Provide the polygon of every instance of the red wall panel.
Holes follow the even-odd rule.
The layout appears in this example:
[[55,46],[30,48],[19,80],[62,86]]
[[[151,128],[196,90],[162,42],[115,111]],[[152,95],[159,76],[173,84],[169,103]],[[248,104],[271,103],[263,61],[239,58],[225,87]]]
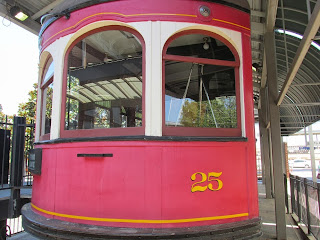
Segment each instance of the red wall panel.
[[[65,36],[78,30],[82,27],[94,22],[106,20],[113,20],[123,22],[158,21],[190,22],[194,23],[211,25],[228,28],[238,31],[250,32],[250,15],[247,13],[234,8],[215,3],[187,0],[177,0],[173,1],[167,0],[163,1],[145,0],[142,5],[140,0],[120,0],[92,6],[72,12],[69,19],[63,17],[51,24],[50,27],[45,30],[42,36],[42,50],[57,39],[61,37]],[[199,8],[203,5],[208,6],[211,10],[211,15],[207,18],[202,17],[199,12]]]
[[[43,170],[41,176],[35,178],[32,202],[42,213],[49,210],[51,217],[82,223],[111,226],[144,227],[182,227],[203,225],[237,221],[252,218],[249,212],[250,195],[248,190],[255,185],[256,181],[248,182],[247,142],[239,142],[220,143],[214,142],[124,142],[87,142],[85,143],[71,143],[37,146],[43,148]],[[114,157],[76,157],[81,153],[112,153]],[[204,191],[191,192],[192,185],[206,187]],[[212,189],[218,188],[220,181],[223,185],[219,191],[211,191],[208,186],[212,183]],[[220,177],[209,177],[211,172],[220,173]],[[194,181],[190,177],[196,173]],[[240,219],[238,214],[242,214]]]
[[[42,172],[40,176],[34,176],[34,183],[32,199],[33,209],[43,216],[74,222],[106,226],[123,227],[160,228],[197,226],[226,223],[256,218],[258,214],[258,207],[253,109],[250,33],[250,14],[220,4],[188,0],[164,1],[145,0],[142,5],[140,0],[120,0],[88,7],[71,13],[70,19],[61,18],[47,28],[42,37],[42,49],[59,38],[75,32],[85,25],[102,20],[114,20],[123,22],[160,21],[188,22],[222,27],[241,32],[243,52],[240,60],[243,64],[243,91],[245,114],[245,133],[247,141],[216,142],[212,141],[185,142],[165,141],[94,141],[36,145],[43,149]],[[199,15],[199,5],[208,5],[212,11],[211,16],[207,19]],[[77,154],[85,154],[113,153],[113,157],[77,157]],[[199,188],[203,191],[194,191]]]

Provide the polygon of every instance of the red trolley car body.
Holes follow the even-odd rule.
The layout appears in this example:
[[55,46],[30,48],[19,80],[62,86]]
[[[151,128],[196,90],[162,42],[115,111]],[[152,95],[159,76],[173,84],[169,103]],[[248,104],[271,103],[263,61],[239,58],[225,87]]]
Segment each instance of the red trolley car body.
[[[70,223],[84,227],[100,226],[118,236],[163,236],[161,229],[176,235],[206,232],[214,234],[217,229],[238,234],[234,227],[251,228],[259,225],[253,108],[250,30],[250,15],[246,1],[144,0],[120,0],[116,1],[83,1],[79,6],[68,1],[53,12],[53,19],[46,21],[40,36],[41,46],[39,92],[37,119],[37,141],[36,148],[42,151],[41,173],[35,174],[31,205],[24,209],[24,223],[27,231],[41,236],[40,232],[31,227],[36,225],[54,229],[57,223],[63,230]],[[258,236],[259,230],[249,230],[247,236]],[[41,217],[57,221],[53,223],[42,223]],[[132,229],[139,229],[144,233],[134,235]]]

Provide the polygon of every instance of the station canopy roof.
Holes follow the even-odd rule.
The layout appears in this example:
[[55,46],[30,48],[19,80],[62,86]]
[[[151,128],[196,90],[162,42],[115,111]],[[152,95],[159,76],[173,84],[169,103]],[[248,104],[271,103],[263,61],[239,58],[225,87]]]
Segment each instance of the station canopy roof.
[[[235,4],[245,9],[250,8],[251,12],[253,82],[254,100],[255,108],[259,107],[260,89],[266,87],[266,62],[264,56],[264,36],[266,29],[270,29],[270,20],[272,21],[271,26],[275,31],[276,57],[279,95],[278,104],[280,107],[280,122],[282,135],[290,135],[297,132],[307,126],[320,120],[320,33],[319,29],[320,21],[320,0],[306,0],[302,1],[284,0],[269,1],[265,0],[209,0],[212,2],[220,3],[225,2],[230,5]],[[89,1],[85,0],[0,0],[0,15],[6,18],[10,18],[12,22],[35,34],[39,34],[41,27],[41,20],[42,16],[51,13],[57,14],[59,9],[64,10],[70,8],[70,3],[75,3],[84,6]],[[29,17],[24,21],[20,21],[10,16],[10,8],[17,6]],[[271,9],[273,3],[278,3],[278,5]],[[93,0],[92,2],[105,2],[101,0]],[[271,20],[275,17],[275,22]]]

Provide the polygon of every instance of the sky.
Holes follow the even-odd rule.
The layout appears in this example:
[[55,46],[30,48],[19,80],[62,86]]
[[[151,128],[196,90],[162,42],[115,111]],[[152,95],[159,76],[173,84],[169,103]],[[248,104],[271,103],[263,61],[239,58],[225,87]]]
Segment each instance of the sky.
[[[282,141],[287,142],[288,146],[306,146],[306,138],[308,142],[309,141],[309,137],[308,126],[306,130],[307,137],[303,134],[305,134],[304,129],[301,130],[297,133],[301,133],[304,135],[293,135],[286,137],[284,137]],[[259,149],[260,149],[260,140],[259,125],[257,122],[255,125],[255,135],[257,140],[256,143],[256,148]],[[318,132],[320,131],[320,121],[316,122],[317,123],[312,124],[312,129],[313,133]],[[319,146],[320,139],[320,135],[314,134],[313,137],[314,142],[315,146]]]
[[33,90],[33,84],[37,82],[38,76],[38,61],[39,57],[38,42],[38,36],[31,33],[12,23],[7,20],[0,17],[0,103],[2,106],[4,114],[11,115],[17,114],[19,103],[25,103],[28,99],[28,92]]

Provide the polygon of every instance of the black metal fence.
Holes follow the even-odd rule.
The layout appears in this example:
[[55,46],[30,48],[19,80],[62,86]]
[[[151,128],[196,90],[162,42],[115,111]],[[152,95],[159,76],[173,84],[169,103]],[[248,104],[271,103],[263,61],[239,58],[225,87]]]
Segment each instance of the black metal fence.
[[[298,221],[302,223],[306,226],[308,230],[308,234],[312,234],[316,239],[320,239],[320,184],[307,179],[296,176],[290,175],[289,179],[290,179],[291,204],[291,211],[298,217]],[[288,210],[289,208],[288,203],[286,202]]]
[[[12,172],[12,161],[13,151],[15,151],[13,144],[13,132],[15,124],[14,123],[14,119],[11,119],[6,116],[4,121],[0,121],[0,190],[4,189],[8,189],[12,188],[11,183],[10,177]],[[22,186],[32,186],[33,179],[31,174],[28,171],[28,150],[33,149],[34,141],[34,123],[31,121],[30,123],[26,123],[25,118],[17,117],[23,119],[21,123],[17,122],[16,124],[16,128],[21,130],[21,128],[24,129],[24,142],[17,147],[23,146],[23,151],[22,151],[24,160],[22,170],[23,170],[22,175]]]
[[28,150],[33,149],[34,139],[34,122],[26,123],[26,118],[20,117],[7,117],[0,119],[0,239],[3,239],[16,233],[23,231],[21,224],[20,211],[22,206],[31,196],[31,188],[33,181],[33,177],[28,171]]

